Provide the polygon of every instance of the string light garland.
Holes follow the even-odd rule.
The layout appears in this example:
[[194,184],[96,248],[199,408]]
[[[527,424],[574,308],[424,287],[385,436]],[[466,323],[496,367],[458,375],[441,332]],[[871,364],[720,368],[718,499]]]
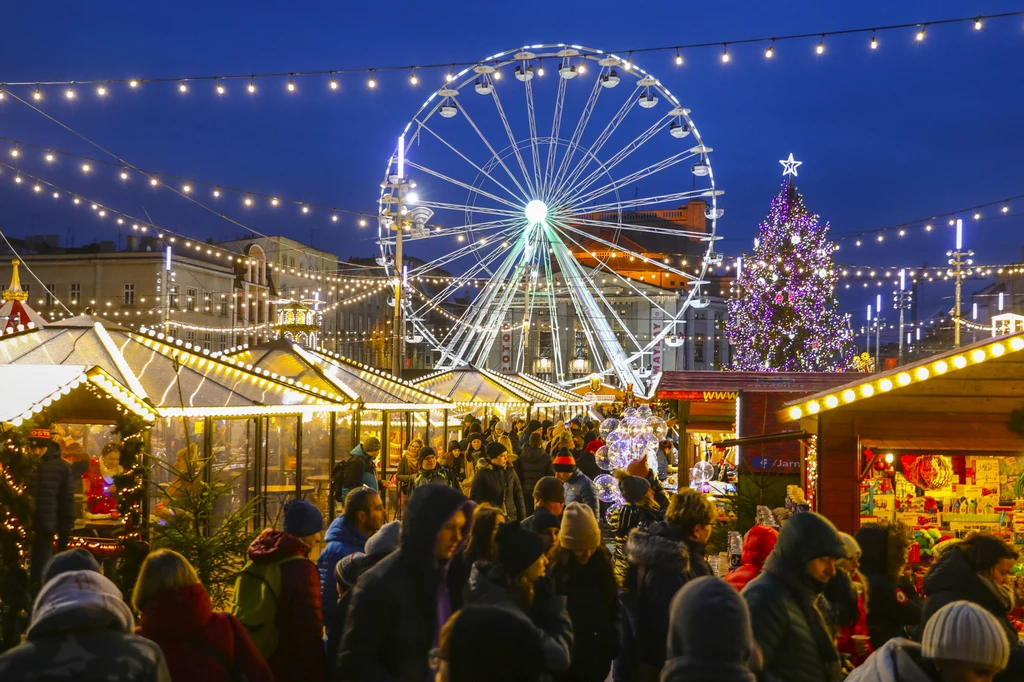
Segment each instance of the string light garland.
[[[481,61],[432,62],[415,65],[389,65],[276,72],[147,77],[26,81],[12,81],[0,84],[0,97],[7,88],[32,88],[31,98],[42,102],[46,97],[40,88],[62,88],[67,99],[79,98],[73,87],[95,86],[94,91],[98,99],[112,95],[113,86],[124,85],[133,92],[148,84],[172,84],[181,95],[188,95],[202,83],[210,83],[209,91],[216,96],[224,96],[229,81],[246,81],[249,96],[257,94],[256,81],[285,80],[284,92],[292,97],[301,90],[295,82],[300,79],[327,78],[324,89],[330,92],[339,92],[338,77],[346,75],[366,75],[366,89],[375,90],[380,84],[375,75],[379,72],[408,73],[407,81],[410,87],[418,87],[423,71],[447,71],[449,75],[456,68],[480,65],[498,67],[516,60],[495,58]],[[869,50],[879,49],[878,34],[913,30],[911,43],[924,43],[926,28],[965,23],[979,33],[986,22],[1024,16],[1024,11],[1010,12],[893,24],[867,26],[835,30],[710,41],[662,46],[643,46],[607,51],[610,55],[628,54],[622,61],[622,69],[631,70],[633,53],[667,53],[678,67],[684,66],[683,52],[722,47],[721,59],[723,63],[731,63],[730,46],[768,45],[764,58],[772,59],[774,52],[774,44],[812,39],[819,40],[814,52],[819,55],[823,54],[825,38],[870,34]],[[543,65],[539,60],[537,76],[544,77]]]

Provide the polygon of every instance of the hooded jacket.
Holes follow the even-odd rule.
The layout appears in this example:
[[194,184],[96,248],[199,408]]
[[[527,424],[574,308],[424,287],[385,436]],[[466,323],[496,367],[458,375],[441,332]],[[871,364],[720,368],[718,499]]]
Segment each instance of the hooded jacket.
[[509,585],[505,572],[499,565],[479,560],[473,565],[468,582],[466,598],[467,603],[498,606],[509,610],[532,624],[541,640],[541,644],[546,670],[553,672],[566,671],[570,666],[573,641],[573,628],[567,611],[565,598],[557,596],[543,580],[537,583],[534,604],[528,604],[520,593]]
[[[267,528],[256,538],[248,549],[248,559],[254,563],[281,562],[281,590],[277,600],[276,624],[279,634],[279,644],[268,660],[276,682],[305,682],[323,678],[326,666],[323,638],[322,608],[320,600],[319,576],[316,564],[308,559],[310,547],[292,534]],[[283,561],[298,556],[299,560]]]
[[885,643],[883,647],[870,655],[865,662],[858,667],[846,678],[846,682],[939,682],[940,678],[933,664],[929,660],[921,658],[921,645],[906,639],[892,639]]
[[171,676],[175,681],[234,682],[233,670],[237,667],[245,676],[246,682],[273,682],[274,678],[269,666],[253,644],[241,623],[231,614],[213,611],[209,595],[200,583],[165,592],[150,600],[142,613],[138,634],[158,644],[165,657]]
[[533,513],[534,509],[533,496],[533,491],[536,484],[542,477],[554,475],[552,460],[549,454],[540,448],[526,445],[523,449],[515,465],[521,481],[521,486],[524,492],[526,511],[528,515]]
[[675,593],[694,576],[691,572],[691,561],[687,544],[674,527],[662,521],[646,529],[638,528],[631,531],[626,544],[627,572],[623,587],[629,593],[624,603],[629,611],[629,621],[632,625],[632,635],[626,643],[634,653],[637,664],[659,669],[664,665],[666,654],[666,642],[669,629],[669,605]]
[[61,458],[60,450],[56,443],[50,443],[46,453],[38,460],[30,492],[36,502],[35,518],[36,532],[41,535],[59,535],[58,550],[62,550],[67,546],[68,536],[74,525],[74,488],[71,478],[71,466]]
[[577,468],[569,479],[564,485],[565,491],[565,505],[567,506],[573,502],[579,502],[590,506],[596,517],[600,518],[597,500],[593,485],[591,480]]
[[526,511],[522,486],[519,479],[511,465],[501,468],[494,466],[488,458],[484,457],[477,460],[470,498],[477,504],[488,503],[502,510],[509,521],[526,520]]
[[[377,492],[379,488],[374,462],[372,457],[364,451],[361,443],[355,446],[350,452],[350,457],[361,457],[366,460],[365,469],[362,475],[362,484],[371,488]],[[344,501],[351,489],[347,488],[342,488],[340,501]]]
[[806,575],[805,564],[813,559],[827,556],[844,557],[845,551],[838,533],[828,520],[812,511],[793,515],[781,531],[775,548],[765,564],[764,572],[748,584],[742,593],[750,611],[754,636],[764,656],[764,679],[770,682],[837,682],[840,670],[838,652],[822,615],[815,605],[825,585]]
[[752,580],[760,574],[768,557],[777,543],[778,533],[775,529],[767,526],[754,526],[748,531],[743,543],[740,567],[725,576],[725,581],[740,591]]
[[134,621],[131,611],[115,585],[101,574],[87,570],[60,573],[44,585],[36,598],[26,641],[0,656],[0,680],[33,682],[37,680],[79,682],[98,680],[117,680],[121,682],[172,682],[163,654],[158,645],[134,634]]
[[346,516],[341,515],[332,522],[325,535],[326,544],[317,560],[320,584],[322,622],[326,625],[328,639],[332,634],[332,630],[339,599],[336,579],[334,573],[337,563],[346,556],[363,551],[368,538],[345,520]]
[[474,504],[457,490],[446,486],[434,485],[421,488],[410,500],[403,521],[400,547],[363,574],[352,591],[338,658],[336,682],[424,682],[428,676],[427,654],[437,643],[441,623],[461,605],[461,587],[449,570],[451,562],[439,563],[436,554],[438,539],[441,530],[459,510],[467,516],[461,542],[453,556],[462,551],[470,535]]
[[855,538],[862,549],[860,569],[867,579],[870,592],[867,619],[872,648],[878,650],[890,639],[903,637],[906,628],[915,626],[921,621],[921,601],[913,586],[898,581],[899,571],[903,564],[908,543],[901,525],[872,525],[864,526],[857,531]]

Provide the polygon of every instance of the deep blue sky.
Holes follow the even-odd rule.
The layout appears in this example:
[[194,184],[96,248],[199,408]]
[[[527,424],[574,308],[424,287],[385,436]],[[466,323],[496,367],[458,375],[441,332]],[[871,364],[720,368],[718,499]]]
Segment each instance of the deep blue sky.
[[[719,224],[726,254],[747,248],[781,178],[778,160],[791,152],[801,161],[799,183],[809,207],[831,222],[835,235],[896,223],[1024,193],[1021,66],[1024,61],[1024,19],[991,21],[978,33],[966,25],[930,28],[923,44],[914,43],[912,29],[880,35],[880,49],[868,51],[866,36],[832,37],[823,56],[814,55],[815,40],[779,44],[772,62],[763,58],[764,45],[732,48],[733,62],[723,66],[717,49],[694,50],[680,69],[665,52],[637,57],[636,61],[655,73],[690,107],[713,154],[713,161],[727,214]],[[1005,0],[830,3],[801,0],[793,3],[720,2],[692,5],[655,2],[528,5],[514,9],[468,2],[382,4],[378,3],[176,2],[18,3],[4,9],[5,36],[0,42],[0,81],[240,73],[473,60],[525,43],[576,42],[606,50],[890,24],[1021,9],[1021,3]],[[133,94],[118,86],[104,102],[83,86],[76,101],[65,101],[59,89],[50,89],[42,108],[138,166],[308,201],[374,212],[380,174],[398,133],[424,99],[427,86],[409,87],[406,73],[382,74],[378,90],[369,92],[362,76],[341,77],[341,94],[329,94],[322,78],[300,81],[298,95],[285,95],[283,81],[261,83],[257,98],[247,96],[237,81],[226,98],[215,98],[209,84],[198,84],[184,98],[170,85],[148,85]],[[235,227],[143,187],[121,188],[107,177],[84,180],[66,168],[43,176],[131,213],[148,209],[154,220],[196,237],[238,235]],[[117,236],[80,211],[75,213],[14,186],[6,169],[0,175],[0,225],[12,235],[75,230],[77,242]],[[345,256],[373,254],[374,229],[261,210],[248,215],[234,204],[233,217],[248,225],[309,241]],[[884,264],[941,263],[953,240],[945,227],[930,235],[856,249],[846,242],[837,261]],[[967,243],[984,263],[1019,261],[1024,202],[1017,202],[1016,216],[972,223]],[[92,155],[95,151],[8,98],[0,106],[0,135]],[[930,285],[923,299],[922,313],[940,308],[952,285]],[[868,296],[843,292],[841,304],[861,317]],[[30,172],[43,168],[37,159],[24,166]]]

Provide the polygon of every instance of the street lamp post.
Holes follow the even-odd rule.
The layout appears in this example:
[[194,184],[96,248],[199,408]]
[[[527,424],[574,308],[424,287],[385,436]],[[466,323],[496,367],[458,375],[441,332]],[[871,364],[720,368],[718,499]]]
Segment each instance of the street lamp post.
[[962,247],[962,219],[956,219],[956,251],[947,251],[948,263],[952,267],[947,270],[947,275],[955,278],[955,305],[953,313],[954,323],[954,347],[960,347],[961,343],[961,304],[962,282],[964,277],[972,274],[972,270],[967,266],[973,265],[973,251],[964,251]]

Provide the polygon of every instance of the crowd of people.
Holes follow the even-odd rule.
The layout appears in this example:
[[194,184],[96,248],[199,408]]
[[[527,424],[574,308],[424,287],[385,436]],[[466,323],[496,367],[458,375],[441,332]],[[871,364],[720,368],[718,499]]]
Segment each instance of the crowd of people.
[[215,612],[205,588],[185,558],[170,550],[155,550],[146,559],[127,601],[86,551],[60,551],[45,565],[25,642],[0,656],[0,680],[72,680],[258,682],[647,682],[978,682],[1024,680],[1024,654],[1007,614],[1014,602],[1007,580],[1018,553],[996,536],[978,534],[943,548],[919,591],[906,575],[909,534],[899,523],[865,526],[853,536],[839,532],[827,518],[809,511],[753,527],[744,538],[741,566],[720,579],[707,559],[707,546],[720,513],[708,496],[690,488],[669,495],[645,464],[614,472],[624,501],[604,522],[592,490],[570,447],[571,425],[545,443],[544,424],[529,422],[520,429],[472,428],[443,455],[416,443],[397,483],[408,488],[402,519],[388,523],[377,482],[369,484],[380,443],[370,438],[357,448],[359,482],[347,488],[341,514],[327,525],[322,550],[314,557],[326,520],[315,505],[299,498],[285,503],[281,529],[266,529],[252,542],[227,612]]

